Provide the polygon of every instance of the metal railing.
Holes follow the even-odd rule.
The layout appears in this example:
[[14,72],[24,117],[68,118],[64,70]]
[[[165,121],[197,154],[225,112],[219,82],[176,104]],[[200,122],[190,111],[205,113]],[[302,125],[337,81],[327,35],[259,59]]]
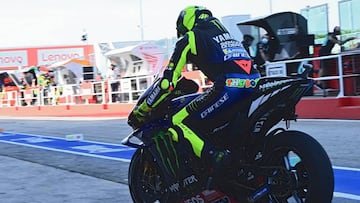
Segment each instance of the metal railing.
[[[314,92],[314,96],[318,95],[327,96],[332,96],[328,93],[331,92],[337,97],[352,96],[356,96],[360,94],[360,50],[353,52],[346,52],[334,55],[318,57],[306,58],[290,60],[275,62],[270,63],[266,68],[266,74],[269,76],[282,76],[301,73],[302,69],[301,68],[303,63],[309,63],[314,66],[313,77],[311,78],[315,80]],[[321,68],[327,68],[327,75],[319,76],[319,72],[321,71]],[[293,72],[289,72],[288,70],[292,63],[297,65],[293,67]],[[321,82],[326,82],[329,84],[324,87],[321,86]],[[321,66],[322,61],[327,61],[326,65],[322,67]]]
[[[0,93],[0,107],[19,106],[32,106],[55,105],[64,105],[87,104],[100,104],[123,103],[135,103],[139,97],[153,81],[154,76],[140,76],[142,77],[131,78],[127,78],[111,81],[114,83],[118,83],[118,87],[115,91],[111,87],[111,82],[107,81],[86,82],[79,84],[63,85],[44,87],[34,87],[16,91],[8,91]],[[115,96],[116,100],[111,99]]]

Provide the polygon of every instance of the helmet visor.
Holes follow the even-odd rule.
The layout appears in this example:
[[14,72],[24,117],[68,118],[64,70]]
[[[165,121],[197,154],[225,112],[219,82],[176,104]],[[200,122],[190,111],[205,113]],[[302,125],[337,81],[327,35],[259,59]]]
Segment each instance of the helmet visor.
[[176,23],[177,37],[179,38],[183,36],[184,36],[187,31],[187,30],[185,26],[183,20],[184,22],[185,11],[181,11],[179,15]]

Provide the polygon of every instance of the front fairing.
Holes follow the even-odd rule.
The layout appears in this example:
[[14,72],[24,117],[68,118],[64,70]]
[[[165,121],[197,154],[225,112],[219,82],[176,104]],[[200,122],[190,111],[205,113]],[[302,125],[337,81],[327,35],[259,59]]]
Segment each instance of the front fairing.
[[165,119],[161,119],[159,120],[155,120],[144,125],[138,128],[137,128],[126,137],[123,139],[121,143],[128,146],[136,148],[142,148],[151,145],[153,142],[153,137],[158,134],[161,130],[165,130],[169,127],[170,127],[171,123],[169,120]]
[[158,78],[145,90],[146,91],[142,93],[138,99],[138,100],[134,108],[134,109],[140,105],[148,96],[155,87],[160,79]]

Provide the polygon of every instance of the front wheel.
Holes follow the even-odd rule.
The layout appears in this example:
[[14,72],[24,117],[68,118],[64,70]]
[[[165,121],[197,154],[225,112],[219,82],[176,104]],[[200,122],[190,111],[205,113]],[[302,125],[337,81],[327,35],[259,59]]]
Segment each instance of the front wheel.
[[330,203],[333,197],[334,185],[334,177],[331,163],[327,154],[319,142],[309,135],[299,131],[284,131],[272,137],[268,146],[265,159],[265,165],[274,168],[270,176],[267,177],[271,189],[271,193],[266,197],[264,198],[262,202],[289,202],[314,203],[312,202]]
[[165,188],[164,178],[159,167],[157,163],[151,154],[147,149],[138,149],[133,156],[131,162],[129,166],[128,178],[129,186],[130,193],[133,200],[136,203],[168,202],[168,195]]

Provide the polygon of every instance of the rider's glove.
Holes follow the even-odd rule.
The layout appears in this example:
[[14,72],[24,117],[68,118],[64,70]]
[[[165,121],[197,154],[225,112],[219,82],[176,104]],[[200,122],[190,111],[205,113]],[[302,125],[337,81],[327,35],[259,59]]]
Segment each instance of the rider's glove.
[[144,121],[149,115],[151,111],[151,107],[148,106],[145,101],[143,103],[138,106],[138,107],[133,110],[133,113],[136,118],[138,122],[144,122]]

